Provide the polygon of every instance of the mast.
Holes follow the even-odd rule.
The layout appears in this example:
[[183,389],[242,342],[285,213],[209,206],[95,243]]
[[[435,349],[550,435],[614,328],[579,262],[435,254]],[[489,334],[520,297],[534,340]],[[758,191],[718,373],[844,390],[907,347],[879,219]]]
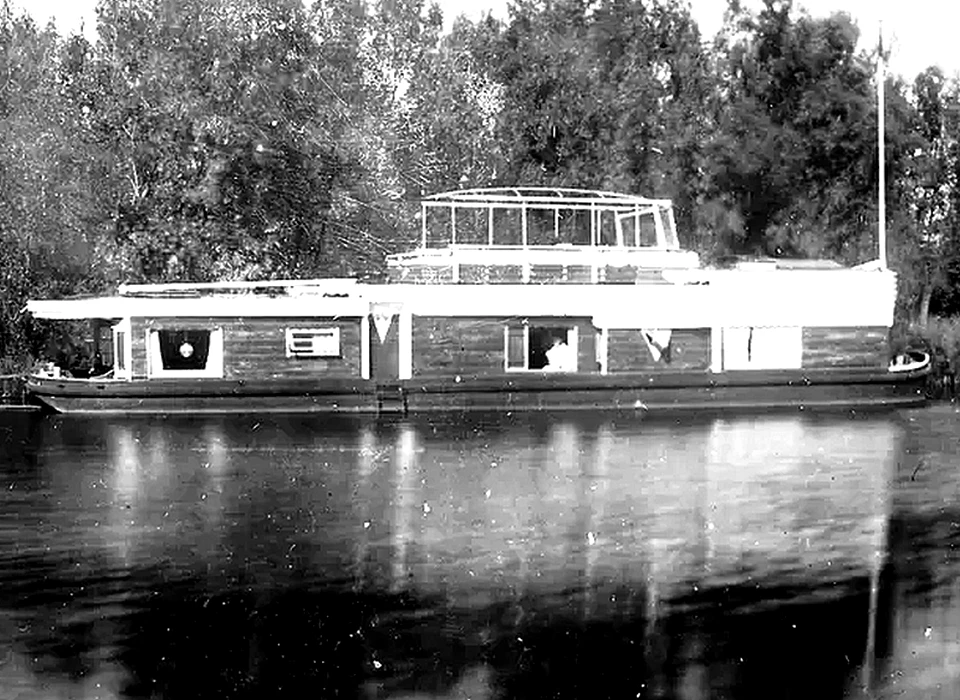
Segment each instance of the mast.
[[887,247],[886,243],[885,158],[884,138],[885,130],[885,100],[884,96],[885,82],[885,76],[882,40],[882,20],[879,26],[879,35],[877,69],[878,121],[878,226],[878,233],[879,261],[881,268],[887,269]]

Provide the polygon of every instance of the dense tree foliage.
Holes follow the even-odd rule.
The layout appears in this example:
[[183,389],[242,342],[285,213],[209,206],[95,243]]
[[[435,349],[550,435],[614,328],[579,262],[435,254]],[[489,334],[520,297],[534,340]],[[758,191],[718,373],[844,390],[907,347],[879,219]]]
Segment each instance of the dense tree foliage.
[[[459,18],[445,34],[440,10],[422,0],[319,0],[309,7],[298,0],[101,0],[95,43],[39,26],[2,5],[0,16],[0,356],[14,362],[36,352],[43,336],[20,311],[26,298],[102,292],[122,281],[257,279],[347,274],[376,278],[388,253],[408,248],[418,233],[416,200],[424,194],[463,187],[528,184],[608,188],[674,199],[684,242],[712,260],[735,253],[828,257],[855,264],[877,256],[876,54],[857,51],[859,30],[846,15],[812,18],[782,0],[768,0],[757,13],[731,2],[722,32],[708,43],[681,0],[513,0],[507,20]],[[960,82],[932,67],[911,80],[889,75],[886,86],[889,257],[900,274],[900,308],[905,319],[960,312]]]

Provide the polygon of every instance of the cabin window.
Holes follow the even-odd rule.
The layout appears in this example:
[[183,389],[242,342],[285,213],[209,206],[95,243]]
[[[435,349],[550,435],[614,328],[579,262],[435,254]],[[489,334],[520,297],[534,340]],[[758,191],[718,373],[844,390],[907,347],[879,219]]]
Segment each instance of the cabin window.
[[223,377],[223,332],[220,328],[212,330],[200,329],[152,329],[148,331],[148,372],[151,377]]
[[528,324],[516,324],[505,327],[505,367],[506,371],[529,370],[575,372],[577,368],[577,331],[576,327],[554,326],[544,326]]
[[286,357],[337,357],[341,356],[340,335],[340,327],[324,327],[304,329],[302,328],[286,329]]
[[735,327],[723,329],[723,369],[797,369],[801,367],[802,359],[802,329],[798,327]]

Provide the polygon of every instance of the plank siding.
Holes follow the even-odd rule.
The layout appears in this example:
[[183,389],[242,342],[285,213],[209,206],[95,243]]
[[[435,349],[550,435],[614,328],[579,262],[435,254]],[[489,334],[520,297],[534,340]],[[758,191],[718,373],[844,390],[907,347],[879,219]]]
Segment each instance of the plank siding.
[[889,363],[888,330],[884,327],[835,328],[809,327],[803,329],[803,344],[802,367],[813,369],[837,367],[866,367],[885,368]]
[[[514,318],[494,317],[467,317],[459,318],[437,317],[413,317],[413,376],[465,376],[499,374],[504,373],[504,326],[518,321]],[[596,330],[588,319],[553,319],[530,319],[531,325],[554,326],[576,325],[578,338],[578,374],[599,372],[596,356]]]
[[655,361],[640,330],[609,330],[608,335],[608,373],[639,371],[707,369],[710,364],[710,329],[692,329],[674,330],[671,335],[670,346],[670,362]]
[[[166,318],[132,318],[133,377],[147,377],[146,331],[150,329],[199,329],[224,328],[224,377],[235,379],[245,378],[360,377],[360,319],[302,318]],[[335,358],[302,358],[286,357],[285,344],[285,329],[290,328],[308,328],[335,325],[340,328],[341,357]]]

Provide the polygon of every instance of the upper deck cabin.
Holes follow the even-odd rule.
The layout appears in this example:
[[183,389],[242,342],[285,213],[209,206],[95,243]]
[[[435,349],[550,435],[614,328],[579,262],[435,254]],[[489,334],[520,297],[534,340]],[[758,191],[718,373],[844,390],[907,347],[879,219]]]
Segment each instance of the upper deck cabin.
[[652,199],[611,192],[557,188],[524,187],[462,190],[427,196],[421,203],[421,241],[416,251],[388,256],[388,281],[394,283],[439,284],[586,284],[658,282],[662,270],[699,268],[698,254],[680,248],[671,200]]

